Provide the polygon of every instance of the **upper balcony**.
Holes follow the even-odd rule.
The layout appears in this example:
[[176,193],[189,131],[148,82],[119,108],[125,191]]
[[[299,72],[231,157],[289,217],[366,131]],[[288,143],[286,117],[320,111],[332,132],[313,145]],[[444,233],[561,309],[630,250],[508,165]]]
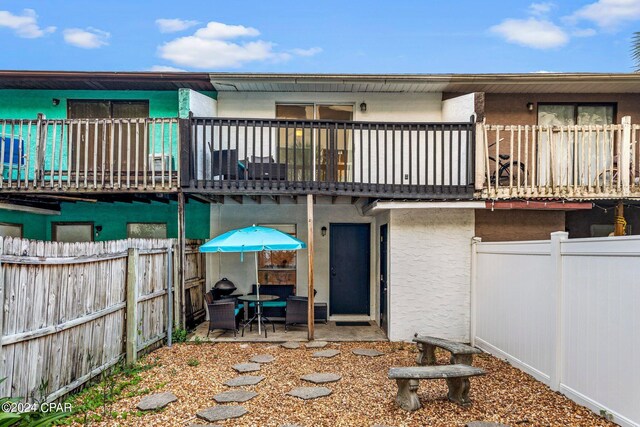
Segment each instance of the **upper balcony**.
[[162,192],[177,191],[180,181],[179,144],[179,120],[175,118],[124,118],[120,119],[72,119],[0,120],[0,191],[8,193],[30,191],[54,193],[59,192]]
[[631,124],[630,118],[624,117],[621,124],[600,125],[538,126],[479,124],[477,129],[476,174],[476,197],[486,199],[531,199],[535,198],[582,199],[631,198],[640,197],[640,152],[637,148],[637,142],[640,135],[640,125]]
[[275,195],[280,194],[314,194],[417,199],[472,199],[474,190],[474,126],[472,122],[456,123],[406,123],[229,118],[195,118],[191,121],[188,174],[184,166],[183,177],[190,177],[184,191],[223,194]]

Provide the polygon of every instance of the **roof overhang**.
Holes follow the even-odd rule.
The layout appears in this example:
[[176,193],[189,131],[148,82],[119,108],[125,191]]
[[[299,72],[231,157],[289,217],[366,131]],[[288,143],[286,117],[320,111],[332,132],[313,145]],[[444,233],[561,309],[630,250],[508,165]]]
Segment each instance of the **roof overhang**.
[[211,82],[216,91],[221,92],[373,92],[427,93],[436,92],[470,93],[474,92],[497,93],[640,93],[640,74],[634,73],[537,73],[515,74],[327,74],[267,74],[245,73],[210,73]]
[[180,88],[187,88],[203,91],[213,91],[208,73],[170,72],[80,72],[58,71],[0,71],[0,89],[38,89],[45,90],[49,89],[62,90],[84,89],[93,90],[176,90]]

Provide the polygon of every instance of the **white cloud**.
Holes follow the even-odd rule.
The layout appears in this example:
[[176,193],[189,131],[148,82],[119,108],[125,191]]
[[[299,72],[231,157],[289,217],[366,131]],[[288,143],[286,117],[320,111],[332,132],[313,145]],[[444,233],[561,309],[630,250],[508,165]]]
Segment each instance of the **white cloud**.
[[158,53],[160,57],[178,66],[203,69],[238,68],[249,62],[264,61],[285,61],[290,59],[294,56],[311,56],[320,52],[321,48],[301,49],[293,49],[288,52],[276,52],[274,43],[262,40],[247,41],[241,42],[233,39],[252,37],[261,35],[257,29],[240,25],[229,25],[218,22],[209,22],[206,26],[197,30],[193,35],[176,38],[158,47]]
[[533,3],[529,5],[529,13],[536,16],[545,15],[549,13],[555,6],[555,4],[551,2],[543,2],[539,3]]
[[543,20],[531,17],[527,19],[506,19],[501,23],[492,27],[491,31],[503,37],[507,42],[538,49],[548,49],[563,46],[568,42],[569,38],[565,31],[553,23],[547,20]]
[[192,27],[198,24],[199,22],[194,20],[170,19],[162,18],[155,21],[161,33],[170,33],[182,31]]
[[612,29],[616,26],[626,21],[634,21],[640,19],[640,0],[599,0],[581,8],[572,15],[572,19],[584,19],[589,20],[597,24],[600,28]]
[[292,51],[290,52],[298,56],[309,57],[313,56],[322,52],[322,48],[318,47],[311,47],[313,48],[305,49],[298,48],[290,50]]
[[195,36],[200,38],[220,40],[231,39],[242,37],[254,37],[260,35],[260,33],[257,29],[240,25],[229,25],[217,22],[209,22],[206,27],[198,29],[195,34]]
[[38,38],[50,33],[53,33],[56,29],[55,25],[42,28],[37,24],[37,13],[32,9],[24,9],[22,15],[16,15],[8,11],[0,11],[0,27],[5,27],[13,30],[17,36],[24,38]]
[[110,38],[110,33],[95,28],[89,27],[87,29],[73,28],[65,29],[63,33],[64,39],[68,44],[81,48],[90,49],[98,48],[109,44],[107,40]]
[[170,66],[160,65],[154,65],[148,69],[148,71],[159,72],[184,72],[187,70],[179,68]]

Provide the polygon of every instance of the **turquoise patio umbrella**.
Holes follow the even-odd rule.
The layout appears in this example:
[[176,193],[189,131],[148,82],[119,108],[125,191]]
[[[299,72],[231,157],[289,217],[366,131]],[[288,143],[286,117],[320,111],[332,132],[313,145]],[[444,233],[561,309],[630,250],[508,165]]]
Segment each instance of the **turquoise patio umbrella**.
[[[299,250],[307,248],[305,243],[298,239],[278,230],[271,228],[253,225],[254,226],[232,230],[220,235],[200,246],[199,250],[203,253],[227,253],[240,252],[242,261],[244,252],[255,252],[256,291],[259,298],[259,287],[257,253],[264,250],[277,251]],[[258,322],[259,335],[261,333],[260,328],[260,322]]]

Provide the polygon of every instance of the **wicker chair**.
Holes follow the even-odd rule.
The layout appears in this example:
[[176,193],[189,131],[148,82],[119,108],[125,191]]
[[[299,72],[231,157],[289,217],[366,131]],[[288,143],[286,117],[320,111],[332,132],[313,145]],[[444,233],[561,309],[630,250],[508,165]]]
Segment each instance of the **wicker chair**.
[[[285,320],[285,333],[288,329],[288,326],[295,324],[308,324],[308,298],[300,296],[289,296],[287,300]],[[318,322],[320,321],[326,324],[327,320],[326,303],[315,303],[314,306],[315,321]]]
[[216,329],[233,330],[235,338],[237,336],[239,321],[242,316],[243,309],[237,307],[237,301],[234,297],[222,300],[214,301],[207,304],[209,315],[209,329],[207,335],[208,336],[211,331]]

